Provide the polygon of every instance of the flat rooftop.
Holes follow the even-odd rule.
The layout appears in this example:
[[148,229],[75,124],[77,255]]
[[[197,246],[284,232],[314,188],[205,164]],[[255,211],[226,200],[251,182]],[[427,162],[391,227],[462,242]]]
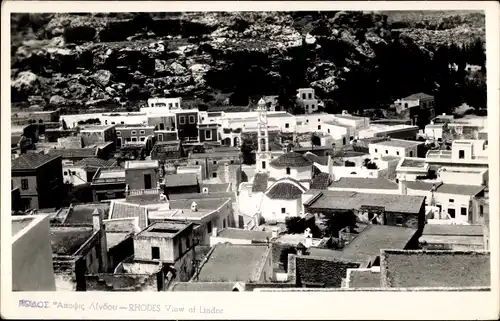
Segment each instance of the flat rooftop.
[[109,129],[115,127],[115,125],[92,125],[90,126],[85,126],[80,129],[80,132],[93,132],[104,131]]
[[342,177],[337,181],[333,181],[328,187],[334,188],[338,188],[347,189],[345,188],[354,189],[377,189],[398,190],[398,184],[384,178],[369,178],[347,177]]
[[452,184],[442,184],[436,189],[436,193],[454,194],[459,195],[463,195],[474,196],[478,194],[484,190],[485,186],[464,185]]
[[406,147],[411,147],[423,144],[423,142],[417,141],[402,140],[396,139],[389,139],[391,140],[383,141],[384,142],[371,143],[371,145],[382,146],[399,147],[408,148]]
[[157,168],[159,167],[159,163],[158,160],[142,160],[138,161],[129,161],[125,162],[125,169],[133,169],[152,168]]
[[12,217],[12,236],[16,235],[19,232],[29,225],[34,219],[36,217],[30,216],[26,216],[20,217],[22,216],[18,216],[16,217]]
[[314,195],[303,205],[308,206],[312,209],[340,209],[347,210],[358,209],[362,206],[379,206],[384,207],[387,212],[395,212],[416,214],[420,212],[420,208],[423,206],[425,197],[423,196],[406,195],[386,194],[363,193],[339,191],[324,191],[311,190],[306,193]]
[[98,177],[99,179],[116,178],[125,178],[125,172],[123,169],[109,170],[111,169],[106,169],[101,171]]
[[82,204],[76,204],[72,206],[71,210],[69,210],[67,215],[63,222],[64,224],[87,223],[91,224],[93,220],[93,214],[96,209],[100,212],[102,219],[108,216],[110,206],[109,203],[84,203]]
[[222,244],[218,244],[214,246],[212,253],[207,258],[206,263],[202,266],[197,279],[202,282],[221,282],[240,281],[244,282],[253,281],[257,281],[260,277],[262,267],[268,256],[271,255],[269,247],[265,245],[244,245]]
[[190,227],[193,223],[184,224],[186,223],[162,222],[157,222],[150,225],[145,229],[136,235],[136,237],[156,237],[169,238],[173,238],[180,233]]
[[438,224],[426,224],[422,233],[422,235],[437,235],[454,236],[458,235],[463,236],[483,236],[484,232],[484,227],[480,225],[472,225]]

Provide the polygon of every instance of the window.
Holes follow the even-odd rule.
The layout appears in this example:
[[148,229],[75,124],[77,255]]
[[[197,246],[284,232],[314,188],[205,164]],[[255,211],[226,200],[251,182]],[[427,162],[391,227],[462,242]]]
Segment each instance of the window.
[[226,226],[226,219],[223,219],[223,228],[227,227]]
[[308,95],[309,99],[312,99],[312,94],[310,92]]
[[121,135],[121,132],[120,131],[116,131],[116,135],[119,136]]
[[152,259],[160,259],[160,254],[159,247],[152,247],[151,249]]
[[165,128],[165,124],[164,123],[160,123],[159,126],[160,130],[164,130]]
[[184,125],[186,123],[185,116],[179,116],[179,124]]
[[318,123],[319,122],[322,120],[318,119]]
[[177,101],[175,104],[176,109],[177,108],[179,107],[179,103]]
[[194,124],[195,122],[195,116],[193,115],[189,115],[189,122],[190,124]]
[[286,213],[286,208],[281,208],[281,213],[284,214]]
[[330,129],[328,127],[327,132],[330,133]]
[[207,231],[208,233],[212,233],[212,223],[211,221],[207,223]]
[[409,156],[412,157],[413,157],[413,151],[410,151]]
[[455,218],[455,209],[453,208],[448,208],[448,214],[449,214],[451,218]]
[[145,141],[145,137],[143,136],[141,136],[140,139],[141,143],[143,141]]
[[289,175],[291,174],[291,171],[289,167],[287,167],[286,170],[286,174]]
[[213,178],[217,178],[217,173],[215,172],[213,172],[212,175]]
[[385,153],[388,154],[388,150],[385,150]]
[[318,130],[321,130],[321,125],[318,125]]
[[112,125],[115,125],[115,122],[111,122]]
[[461,215],[466,216],[467,214],[467,208],[465,207],[461,207]]
[[130,136],[129,138],[128,136],[126,139],[127,142],[130,142],[131,140]]
[[312,104],[311,107],[313,110],[315,108],[315,104]]
[[234,160],[232,160],[231,159],[230,164],[234,164]]
[[174,105],[171,103],[169,103],[168,106],[170,108]]
[[71,171],[71,175],[76,175],[76,172],[75,171]]
[[451,203],[454,203],[454,199],[449,199],[450,204]]
[[304,92],[302,95],[302,99],[306,99],[306,95]]
[[63,174],[65,176],[69,173],[66,171],[64,171]]
[[375,153],[379,152],[377,151],[379,150],[375,149]]
[[399,151],[398,152],[397,150],[396,155],[399,156]]
[[137,142],[137,137],[132,137],[131,140],[133,142]]
[[369,212],[368,215],[368,219],[371,220],[373,219],[374,215],[373,213]]
[[289,128],[289,123],[285,123],[285,128]]
[[136,130],[132,130],[131,133],[131,135],[136,135],[137,134]]
[[402,217],[398,216],[397,218],[396,216],[396,225],[401,225],[403,224],[403,220]]
[[212,138],[212,134],[211,130],[205,130],[205,139],[207,140],[211,140]]
[[144,130],[140,130],[140,134],[145,134],[145,131]]
[[479,212],[480,216],[483,216],[484,212],[484,209],[483,205],[480,205],[479,208]]
[[213,162],[214,165],[218,163],[217,162],[215,159]]
[[264,161],[262,161],[262,169],[266,169],[266,162]]
[[121,120],[121,124],[124,124],[126,122],[122,121]]
[[442,205],[438,204],[436,205],[438,208],[439,213],[441,213],[442,209]]
[[408,103],[405,103],[404,106],[406,109],[408,107]]
[[158,134],[158,139],[159,141],[163,141],[163,134]]
[[196,160],[195,165],[199,165],[199,161],[197,161]]
[[465,157],[465,151],[463,150],[459,150],[459,159],[464,159]]
[[305,109],[309,109],[309,105],[307,103],[305,106]]
[[310,122],[309,121],[309,119],[306,119],[306,123]]

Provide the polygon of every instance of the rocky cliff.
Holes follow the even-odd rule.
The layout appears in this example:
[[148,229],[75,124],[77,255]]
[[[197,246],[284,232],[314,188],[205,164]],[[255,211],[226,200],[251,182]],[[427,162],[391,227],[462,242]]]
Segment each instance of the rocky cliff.
[[[312,86],[318,90],[318,94],[341,100],[343,96],[335,97],[335,92],[354,85],[350,80],[359,70],[379,67],[381,54],[395,42],[430,58],[437,47],[454,43],[462,46],[475,39],[484,39],[484,16],[472,13],[422,19],[419,15],[396,16],[389,13],[336,12],[232,12],[228,13],[155,13],[149,14],[127,13],[57,14],[14,14],[11,20],[11,53],[12,101],[21,106],[59,107],[67,111],[86,111],[90,108],[101,106],[112,109],[155,96],[174,96],[195,97],[199,102],[221,104],[222,98],[229,97],[233,104],[244,104],[252,95],[275,94],[301,86]],[[389,94],[390,98],[399,92]]]

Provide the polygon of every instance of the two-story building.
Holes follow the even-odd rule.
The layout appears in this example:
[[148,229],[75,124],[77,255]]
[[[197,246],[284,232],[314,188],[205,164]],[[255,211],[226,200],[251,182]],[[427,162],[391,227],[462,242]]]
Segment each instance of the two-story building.
[[20,156],[12,161],[11,169],[12,183],[14,187],[20,187],[21,201],[23,209],[32,209],[58,207],[62,198],[63,177],[61,157],[44,154],[34,153],[28,153]]
[[475,167],[488,168],[488,151],[486,141],[482,140],[456,140],[452,142],[451,150],[431,150],[426,153],[425,161],[430,165],[430,170],[434,171],[443,166],[462,167]]
[[435,116],[435,100],[433,96],[423,93],[417,93],[398,100],[393,104],[396,106],[396,113],[406,115],[408,119],[411,119],[413,125],[418,125],[422,127],[429,123]]
[[297,105],[303,108],[305,112],[305,113],[309,113],[309,114],[317,111],[319,107],[318,106],[318,100],[315,95],[315,92],[313,88],[299,88],[297,91],[297,97],[296,101]]
[[201,166],[202,168],[203,179],[207,179],[218,178],[219,174],[219,168],[223,169],[226,164],[230,166],[237,165],[241,168],[242,158],[240,150],[228,151],[216,151],[205,153],[191,153],[188,157],[188,164],[194,166]]
[[81,128],[80,133],[79,133],[82,138],[84,146],[95,145],[93,144],[108,142],[116,142],[116,129],[114,125],[96,125],[94,126],[88,126]]
[[124,145],[133,144],[143,144],[148,147],[150,147],[145,149],[151,150],[154,134],[154,126],[147,126],[140,124],[135,125],[116,125],[116,143],[117,149]]
[[159,191],[160,178],[159,167],[159,162],[156,160],[149,161],[127,161],[125,164],[125,171],[126,189],[128,193],[135,193],[140,191],[153,190]]
[[175,115],[176,125],[178,137],[180,140],[191,141],[199,141],[198,132],[198,109],[187,109],[183,110],[176,110]]

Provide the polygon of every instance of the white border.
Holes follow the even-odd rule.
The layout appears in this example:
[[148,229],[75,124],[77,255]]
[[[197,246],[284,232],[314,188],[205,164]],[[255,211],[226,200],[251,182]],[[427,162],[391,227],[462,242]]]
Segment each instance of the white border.
[[[276,2],[233,1],[229,2],[163,2],[141,1],[134,2],[76,1],[2,1],[2,36],[2,85],[1,89],[2,107],[1,165],[3,171],[1,186],[10,187],[10,152],[6,151],[10,143],[10,89],[8,85],[10,81],[10,12],[78,12],[101,11],[127,12],[136,11],[150,12],[161,11],[245,11],[338,10],[485,10],[486,20],[488,87],[488,96],[490,167],[490,213],[494,214],[490,219],[492,274],[493,279],[491,292],[468,293],[464,292],[389,292],[343,292],[289,293],[271,292],[216,293],[141,293],[95,292],[91,293],[63,292],[45,293],[11,292],[11,254],[10,193],[8,188],[2,188],[1,242],[2,246],[1,257],[1,316],[7,318],[80,318],[113,319],[122,317],[132,319],[155,318],[198,319],[248,319],[252,318],[287,319],[330,319],[334,318],[353,319],[496,319],[499,315],[498,261],[499,229],[499,179],[498,157],[499,153],[499,60],[499,6],[497,1],[471,2],[399,2],[377,1],[355,2]],[[63,300],[67,303],[77,302],[89,304],[94,301],[111,304],[122,303],[143,303],[182,306],[186,309],[193,306],[216,307],[223,310],[222,314],[134,312],[82,311],[55,309],[18,309],[18,299],[45,300]]]

